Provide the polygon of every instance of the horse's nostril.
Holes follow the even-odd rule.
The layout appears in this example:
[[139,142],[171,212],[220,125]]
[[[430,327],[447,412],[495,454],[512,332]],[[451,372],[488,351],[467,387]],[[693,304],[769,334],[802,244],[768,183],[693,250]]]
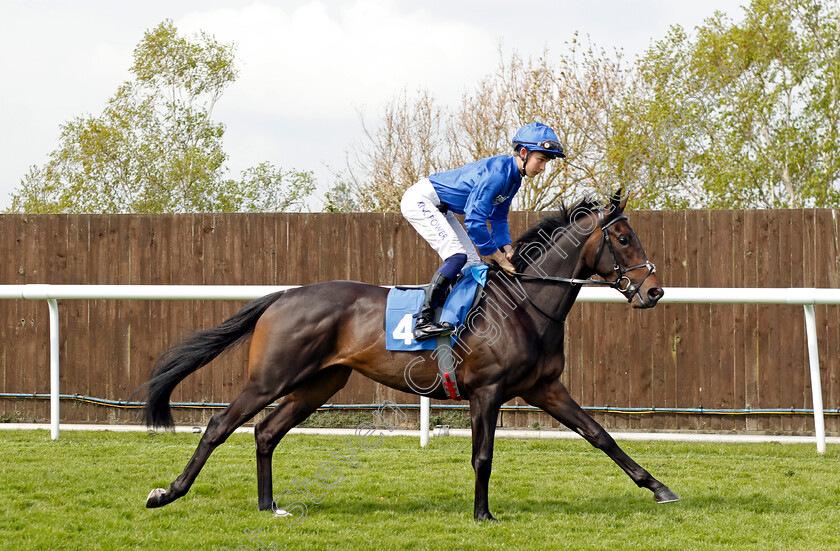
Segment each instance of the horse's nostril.
[[648,290],[648,295],[649,299],[653,301],[657,301],[664,295],[664,291],[659,287],[653,287]]

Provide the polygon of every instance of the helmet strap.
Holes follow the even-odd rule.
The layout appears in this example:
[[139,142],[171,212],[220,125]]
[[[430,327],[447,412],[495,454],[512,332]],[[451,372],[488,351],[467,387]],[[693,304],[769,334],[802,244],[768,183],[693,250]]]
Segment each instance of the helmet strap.
[[[529,157],[532,152],[526,148],[522,147],[519,151],[518,154],[520,159],[522,159],[523,163],[522,167],[520,170],[520,175],[522,176],[526,176],[526,168],[527,162]],[[521,155],[521,149],[525,149],[526,152],[525,156],[523,158]]]

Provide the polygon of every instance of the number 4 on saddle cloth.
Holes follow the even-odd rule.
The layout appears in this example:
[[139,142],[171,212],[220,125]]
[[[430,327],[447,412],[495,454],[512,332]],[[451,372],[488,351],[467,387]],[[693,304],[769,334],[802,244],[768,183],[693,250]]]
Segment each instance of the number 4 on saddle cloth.
[[440,322],[449,322],[456,328],[456,332],[450,336],[418,341],[413,338],[413,331],[416,320],[413,316],[420,311],[425,298],[425,288],[404,288],[396,287],[390,290],[387,299],[385,318],[386,348],[393,351],[439,350],[436,356],[442,380],[450,398],[460,399],[454,374],[454,367],[451,352],[451,345],[457,339],[458,331],[464,323],[470,310],[477,304],[486,281],[487,265],[474,265],[464,272],[462,277],[458,279],[448,296],[443,307],[438,309]]

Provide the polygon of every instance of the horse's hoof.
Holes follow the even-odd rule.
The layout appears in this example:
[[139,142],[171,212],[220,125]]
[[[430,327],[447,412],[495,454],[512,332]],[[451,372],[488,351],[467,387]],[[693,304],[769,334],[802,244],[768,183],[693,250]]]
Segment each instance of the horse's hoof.
[[501,522],[491,514],[487,513],[486,515],[476,516],[475,516],[474,520],[478,522],[481,521],[486,521],[498,523],[499,522]]
[[155,508],[164,505],[162,497],[166,492],[166,490],[162,488],[158,488],[151,490],[147,498],[146,505],[147,508]]
[[679,496],[678,496],[665,486],[664,488],[654,494],[654,498],[657,503],[666,503],[675,502],[680,500]]

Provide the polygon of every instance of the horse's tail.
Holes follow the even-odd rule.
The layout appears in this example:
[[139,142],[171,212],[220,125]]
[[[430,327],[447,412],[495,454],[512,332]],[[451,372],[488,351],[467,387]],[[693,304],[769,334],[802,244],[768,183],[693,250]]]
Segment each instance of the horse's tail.
[[169,403],[172,390],[185,378],[210,362],[225,350],[247,338],[254,330],[257,321],[269,307],[280,298],[285,291],[280,291],[252,301],[230,318],[214,328],[195,332],[183,341],[163,353],[155,362],[151,379],[136,391],[146,390],[146,404],[144,412],[145,423],[149,427],[163,427],[170,428],[174,426]]

